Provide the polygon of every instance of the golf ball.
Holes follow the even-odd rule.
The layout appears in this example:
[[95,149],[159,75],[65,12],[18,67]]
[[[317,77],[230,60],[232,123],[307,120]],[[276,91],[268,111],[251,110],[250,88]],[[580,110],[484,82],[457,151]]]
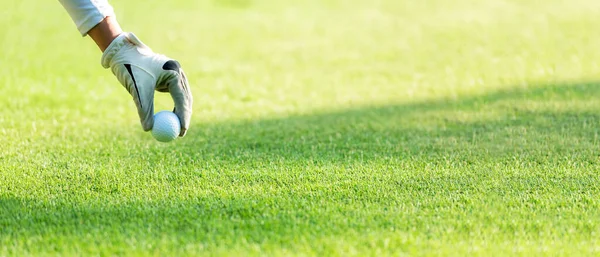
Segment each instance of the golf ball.
[[181,126],[179,119],[176,114],[170,111],[162,111],[154,114],[154,124],[151,133],[155,139],[161,142],[168,142],[174,140],[180,133]]

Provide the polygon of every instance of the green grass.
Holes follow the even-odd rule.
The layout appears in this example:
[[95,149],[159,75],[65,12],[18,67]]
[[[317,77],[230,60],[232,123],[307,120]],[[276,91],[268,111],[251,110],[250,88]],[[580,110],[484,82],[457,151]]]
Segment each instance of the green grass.
[[[371,1],[306,0],[112,1],[124,29],[134,32],[154,50],[179,59],[188,73],[195,99],[193,123],[187,137],[168,144],[158,143],[141,130],[131,98],[100,62],[100,53],[89,39],[80,37],[59,2],[26,0],[7,2],[0,14],[0,256],[49,255],[137,255],[142,256],[219,255],[377,256],[381,255],[576,256],[600,254],[600,33],[600,3],[596,0],[559,1],[481,0]],[[156,110],[172,108],[167,95],[160,95]]]

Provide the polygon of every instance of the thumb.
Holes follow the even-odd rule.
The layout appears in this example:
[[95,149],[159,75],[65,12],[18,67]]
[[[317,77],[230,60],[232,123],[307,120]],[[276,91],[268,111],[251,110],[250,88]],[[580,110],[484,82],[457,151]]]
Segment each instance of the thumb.
[[175,107],[174,112],[179,118],[181,125],[181,132],[179,136],[184,137],[190,125],[192,110],[193,98],[184,72],[177,61],[171,60],[166,63],[163,67],[164,70],[171,72],[172,75],[167,84],[168,90],[174,102]]

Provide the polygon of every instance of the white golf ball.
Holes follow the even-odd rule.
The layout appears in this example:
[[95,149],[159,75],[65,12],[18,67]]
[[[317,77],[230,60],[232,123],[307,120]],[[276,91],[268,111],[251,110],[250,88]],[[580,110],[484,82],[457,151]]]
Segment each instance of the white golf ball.
[[154,114],[154,124],[151,133],[155,139],[161,142],[168,142],[174,140],[180,133],[181,126],[179,119],[175,113],[168,111],[162,111]]

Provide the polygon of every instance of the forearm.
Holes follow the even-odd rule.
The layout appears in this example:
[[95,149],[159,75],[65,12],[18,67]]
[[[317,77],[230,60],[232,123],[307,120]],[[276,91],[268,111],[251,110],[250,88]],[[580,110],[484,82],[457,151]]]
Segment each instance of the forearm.
[[74,22],[82,36],[88,35],[89,31],[108,17],[112,17],[116,20],[116,16],[112,7],[107,0],[59,0]]
[[89,35],[103,52],[116,37],[122,33],[122,30],[116,19],[114,11],[112,7],[107,0],[59,0],[71,17],[76,25],[80,33],[84,36]]

